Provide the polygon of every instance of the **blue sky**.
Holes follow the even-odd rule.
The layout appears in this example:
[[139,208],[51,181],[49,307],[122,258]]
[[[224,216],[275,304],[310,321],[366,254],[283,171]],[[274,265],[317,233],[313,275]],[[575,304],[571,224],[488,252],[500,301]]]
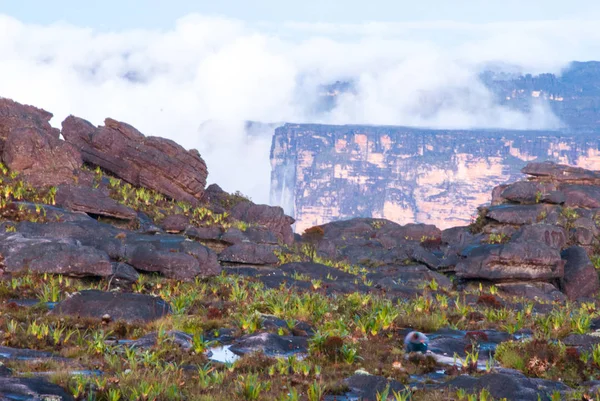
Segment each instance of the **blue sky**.
[[596,0],[423,0],[302,0],[298,1],[282,0],[101,0],[0,0],[0,13],[8,14],[24,22],[46,24],[59,21],[102,29],[115,29],[142,28],[169,29],[178,18],[190,13],[197,13],[222,16],[253,22],[278,22],[291,21],[312,22],[357,23],[367,21],[391,21],[396,22],[411,21],[451,20],[472,23],[533,20],[591,19],[600,17],[600,6]]

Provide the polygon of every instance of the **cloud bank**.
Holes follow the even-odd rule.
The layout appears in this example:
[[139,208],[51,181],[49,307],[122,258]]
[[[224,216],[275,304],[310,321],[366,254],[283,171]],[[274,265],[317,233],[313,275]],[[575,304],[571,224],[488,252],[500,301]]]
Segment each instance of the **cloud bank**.
[[[345,124],[386,124],[452,128],[555,128],[560,123],[542,104],[528,115],[500,106],[477,77],[485,63],[502,62],[528,72],[559,72],[569,61],[592,59],[600,50],[600,33],[597,21],[563,21],[498,23],[479,25],[446,21],[417,23],[307,24],[290,22],[279,24],[250,24],[230,19],[193,15],[182,18],[168,31],[134,30],[118,32],[104,32],[82,27],[60,24],[42,26],[25,24],[8,16],[0,16],[0,96],[41,107],[54,113],[53,125],[57,126],[70,113],[100,125],[107,116],[132,124],[145,134],[168,137],[188,148],[197,147],[209,166],[209,182],[216,182],[229,191],[241,190],[257,202],[268,203],[270,172],[269,157],[270,129],[249,138],[244,128],[245,121],[280,122],[288,121]],[[327,111],[314,111],[324,84],[350,79],[355,82],[355,91],[340,96],[335,108]]]

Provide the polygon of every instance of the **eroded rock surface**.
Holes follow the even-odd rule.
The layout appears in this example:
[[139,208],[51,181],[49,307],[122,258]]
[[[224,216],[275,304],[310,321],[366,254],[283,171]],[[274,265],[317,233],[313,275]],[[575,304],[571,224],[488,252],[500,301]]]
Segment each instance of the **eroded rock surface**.
[[149,188],[175,199],[197,204],[203,194],[206,183],[207,169],[204,161],[196,150],[186,150],[171,140],[157,137],[146,137],[130,125],[107,118],[104,126],[96,127],[82,119],[70,115],[62,124],[62,133],[66,142],[73,145],[81,151],[83,161],[99,166],[134,185]]

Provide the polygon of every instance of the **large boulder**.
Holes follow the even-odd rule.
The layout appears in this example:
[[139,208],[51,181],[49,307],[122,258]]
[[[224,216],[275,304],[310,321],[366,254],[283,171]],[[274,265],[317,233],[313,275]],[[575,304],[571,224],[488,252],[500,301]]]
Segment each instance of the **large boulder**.
[[17,232],[28,238],[43,238],[53,242],[59,242],[66,239],[105,252],[112,260],[124,262],[139,270],[149,272],[157,272],[167,277],[182,280],[190,280],[197,276],[207,276],[219,274],[221,270],[214,252],[201,244],[187,239],[183,236],[173,235],[150,235],[122,230],[95,220],[77,221],[61,223],[53,223],[39,224],[27,222],[17,224]]
[[466,258],[460,261],[456,267],[456,276],[467,279],[483,279],[495,281],[528,281],[550,280],[563,277],[564,271],[564,262],[561,258],[560,251],[541,242],[511,242],[504,244],[489,244],[473,248],[466,252]]
[[0,152],[3,151],[4,144],[12,130],[27,128],[32,128],[41,132],[51,137],[58,139],[60,135],[60,131],[52,127],[49,122],[53,116],[51,113],[33,106],[20,104],[12,100],[0,97]]
[[87,121],[70,115],[62,124],[62,134],[67,142],[76,146],[81,152],[84,161],[99,166],[134,185],[149,188],[175,199],[197,204],[203,194],[207,176],[207,169],[204,161],[196,150],[187,150],[170,140],[157,137],[146,137],[130,125],[107,118],[103,127],[95,127]]
[[141,321],[146,322],[154,321],[170,313],[170,305],[160,298],[143,294],[111,292],[106,292],[95,290],[86,290],[77,293],[66,299],[58,303],[50,313],[60,315],[69,315],[77,317],[94,318],[102,319],[104,315],[108,314],[112,320],[116,321],[137,322]]
[[198,276],[210,276],[219,274],[221,269],[218,263],[217,256],[212,250],[196,242],[186,241],[183,237],[175,236],[150,236],[144,237],[132,234],[125,242],[126,246],[125,261],[137,269],[148,272],[158,272],[167,277],[180,280],[190,280]]
[[88,187],[69,185],[60,185],[56,195],[56,204],[70,210],[96,215],[128,220],[132,220],[136,218],[137,214],[134,210],[119,203],[107,195],[101,190]]
[[67,391],[58,385],[48,382],[45,378],[23,377],[0,377],[0,400],[44,401],[74,401],[73,396]]
[[600,288],[600,282],[598,277],[598,273],[589,258],[584,248],[578,246],[574,246],[565,250],[561,253],[561,257],[566,260],[564,271],[564,276],[561,281],[561,287],[563,291],[569,299],[573,300],[584,297],[590,297],[595,295]]
[[546,180],[552,180],[560,183],[583,184],[600,185],[600,172],[588,170],[581,168],[558,164],[549,161],[545,162],[533,162],[529,163],[522,169],[522,173]]
[[568,238],[565,229],[559,226],[547,224],[536,224],[532,225],[527,225],[522,227],[518,232],[513,235],[512,240],[515,241],[526,241],[542,242],[553,248],[560,249],[566,246]]
[[281,207],[277,207],[265,205],[257,205],[251,202],[244,201],[237,204],[231,211],[231,216],[236,219],[241,221],[266,227],[276,234],[279,240],[285,244],[292,244],[294,240],[293,230],[291,226],[294,222],[293,218],[286,215]]
[[497,286],[502,292],[508,295],[547,302],[552,302],[557,301],[562,302],[567,300],[566,296],[553,285],[546,282],[510,282],[508,283],[498,283]]
[[0,98],[0,153],[3,162],[9,169],[20,173],[32,185],[38,187],[49,186],[72,182],[76,173],[82,162],[81,156],[75,147],[59,139],[60,131],[50,126],[51,113],[28,105],[23,105],[8,99]]
[[490,207],[487,212],[486,217],[503,224],[518,225],[533,224],[539,221],[543,220],[544,215],[546,215],[551,211],[558,207],[544,204],[526,205],[504,204]]
[[579,207],[586,208],[600,208],[600,186],[586,185],[562,185],[561,188],[565,195],[565,206],[579,208]]
[[264,244],[258,244],[247,242],[243,243],[235,244],[225,249],[219,256],[219,261],[227,263],[261,265],[273,265],[278,263],[280,261],[274,252],[280,247],[274,245]]
[[508,369],[499,369],[497,372],[486,374],[479,377],[464,375],[459,376],[445,384],[449,387],[455,389],[463,389],[470,393],[478,393],[485,388],[489,391],[494,399],[504,398],[513,401],[540,401],[538,400],[550,401],[551,395],[555,392],[566,392],[572,389],[561,382],[555,382],[541,379],[529,378],[520,372]]
[[68,239],[61,239],[53,241],[45,238],[26,238],[20,233],[6,233],[0,236],[0,253],[2,257],[2,267],[5,272],[14,273],[28,271],[39,273],[47,273],[60,274],[77,277],[96,276],[107,277],[113,274],[113,268],[106,252],[89,246],[82,245],[76,241]]
[[369,401],[373,401],[377,400],[378,394],[382,394],[389,385],[390,395],[394,392],[401,393],[406,392],[406,385],[398,381],[389,379],[385,377],[367,374],[355,374],[343,380],[351,392],[347,398],[339,398],[342,399],[352,399]]

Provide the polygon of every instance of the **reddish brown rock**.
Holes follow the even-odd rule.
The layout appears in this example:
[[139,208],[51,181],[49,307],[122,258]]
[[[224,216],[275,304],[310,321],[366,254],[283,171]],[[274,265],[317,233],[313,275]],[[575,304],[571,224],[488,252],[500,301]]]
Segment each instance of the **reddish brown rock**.
[[553,180],[562,183],[600,185],[600,172],[583,169],[584,168],[575,167],[559,164],[552,162],[533,162],[528,164],[521,171],[526,174],[539,178]]
[[549,246],[560,250],[567,244],[567,234],[564,228],[555,225],[543,224],[537,224],[529,226],[523,226],[511,239],[516,242],[521,241],[527,241],[542,242]]
[[561,254],[562,258],[566,260],[566,264],[564,270],[564,276],[561,282],[561,289],[569,299],[574,300],[583,297],[587,297],[594,296],[600,288],[600,283],[597,272],[584,249],[575,245],[565,250]]
[[2,160],[10,170],[19,172],[29,183],[35,186],[49,186],[73,182],[74,175],[82,163],[81,156],[77,150],[72,146],[59,139],[60,132],[49,124],[52,114],[43,110],[30,106],[20,104],[8,99],[0,99],[0,149]]
[[184,215],[178,214],[170,215],[166,217],[162,220],[160,224],[161,228],[168,232],[173,233],[179,233],[184,231],[188,227],[190,223],[189,218]]
[[470,250],[465,259],[460,261],[456,267],[456,276],[467,279],[483,279],[495,281],[523,281],[527,280],[536,281],[563,278],[565,262],[561,259],[559,250],[550,247],[544,243],[529,241],[527,242],[511,242],[500,245],[483,245]]
[[490,207],[486,215],[487,217],[500,223],[507,224],[516,225],[533,224],[539,221],[543,220],[544,216],[551,212],[554,208],[558,208],[558,206],[547,205],[543,204],[527,205],[520,205],[504,204]]
[[259,265],[273,265],[278,263],[279,261],[274,251],[280,248],[276,246],[265,244],[257,244],[246,242],[233,245],[225,249],[219,256],[219,261],[229,263]]
[[231,210],[231,216],[236,219],[249,223],[266,227],[275,233],[280,241],[286,244],[292,244],[294,239],[293,231],[291,226],[294,222],[293,218],[286,215],[281,207],[276,207],[265,205],[257,205],[251,202],[241,202]]
[[32,128],[50,136],[59,140],[60,131],[56,128],[52,128],[49,122],[53,116],[50,112],[31,106],[21,104],[9,99],[4,98],[0,98],[0,152],[3,152],[4,143],[12,130],[27,128]]
[[102,216],[110,217],[127,220],[132,220],[136,218],[137,214],[134,210],[119,203],[100,190],[88,187],[84,187],[69,185],[60,185],[56,195],[56,204],[70,210]]
[[81,152],[84,161],[99,166],[134,185],[149,188],[175,199],[197,204],[203,194],[208,170],[204,161],[196,150],[187,150],[170,140],[157,137],[146,137],[130,125],[107,118],[104,126],[97,128],[87,121],[70,115],[62,124],[62,133],[66,141],[76,146]]
[[565,206],[569,207],[596,208],[600,208],[600,186],[584,185],[563,185],[561,188],[565,195]]

